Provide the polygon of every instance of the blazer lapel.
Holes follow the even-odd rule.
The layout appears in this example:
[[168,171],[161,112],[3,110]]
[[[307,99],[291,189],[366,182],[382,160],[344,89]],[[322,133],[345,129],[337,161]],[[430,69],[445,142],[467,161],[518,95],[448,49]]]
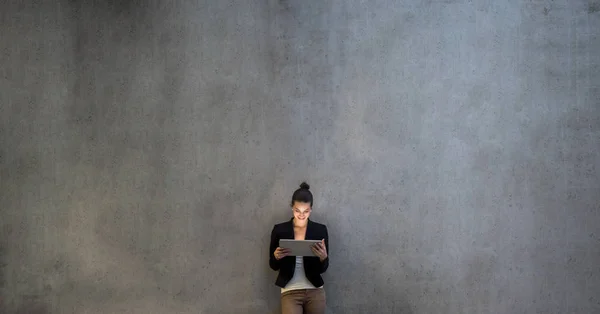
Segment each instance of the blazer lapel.
[[285,235],[287,239],[293,239],[295,238],[294,233],[293,221],[293,217],[288,221],[286,229],[286,233]]
[[314,236],[312,232],[313,231],[311,227],[312,227],[312,223],[310,219],[308,219],[307,228],[305,238],[307,240],[314,240],[313,237]]

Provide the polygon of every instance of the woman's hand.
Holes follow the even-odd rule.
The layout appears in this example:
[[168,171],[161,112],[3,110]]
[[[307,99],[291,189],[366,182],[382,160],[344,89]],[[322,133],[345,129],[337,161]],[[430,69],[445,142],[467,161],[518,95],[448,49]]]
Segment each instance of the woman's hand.
[[325,245],[324,238],[322,241],[314,245],[313,244],[312,250],[314,254],[318,256],[321,262],[325,260],[327,257],[327,250]]
[[278,247],[277,248],[274,253],[274,257],[278,260],[282,259],[284,257],[288,256],[289,252],[290,252],[289,249]]

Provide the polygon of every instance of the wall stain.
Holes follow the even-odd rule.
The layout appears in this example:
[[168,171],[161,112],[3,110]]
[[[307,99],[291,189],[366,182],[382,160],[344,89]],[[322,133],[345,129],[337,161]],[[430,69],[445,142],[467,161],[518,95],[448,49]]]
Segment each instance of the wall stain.
[[600,12],[600,1],[593,1],[595,2],[591,2],[588,7],[588,13],[591,14],[595,13]]
[[21,298],[20,306],[15,309],[13,308],[15,314],[47,314],[51,312],[47,305],[42,302],[41,296],[37,295],[26,295]]
[[0,246],[0,312],[1,312],[3,304],[3,300],[5,299],[2,292],[4,291],[5,281],[5,273],[7,264],[6,261],[6,251],[3,245],[1,243]]
[[50,311],[45,305],[41,304],[34,304],[30,305],[24,305],[19,308],[15,313],[16,314],[46,314],[51,313]]

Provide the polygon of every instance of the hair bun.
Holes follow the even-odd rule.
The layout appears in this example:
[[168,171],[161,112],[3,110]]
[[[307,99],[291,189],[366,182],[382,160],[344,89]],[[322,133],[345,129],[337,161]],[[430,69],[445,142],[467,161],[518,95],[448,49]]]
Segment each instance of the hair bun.
[[306,182],[302,182],[300,185],[300,188],[303,189],[309,190],[310,188],[310,187]]

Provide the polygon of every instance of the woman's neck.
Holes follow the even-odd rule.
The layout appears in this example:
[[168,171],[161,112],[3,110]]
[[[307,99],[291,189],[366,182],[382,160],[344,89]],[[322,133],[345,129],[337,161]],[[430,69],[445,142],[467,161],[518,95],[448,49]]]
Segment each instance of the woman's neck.
[[294,228],[298,228],[302,229],[307,227],[307,223],[306,222],[303,224],[298,224],[296,220],[295,219],[293,223],[294,227]]

